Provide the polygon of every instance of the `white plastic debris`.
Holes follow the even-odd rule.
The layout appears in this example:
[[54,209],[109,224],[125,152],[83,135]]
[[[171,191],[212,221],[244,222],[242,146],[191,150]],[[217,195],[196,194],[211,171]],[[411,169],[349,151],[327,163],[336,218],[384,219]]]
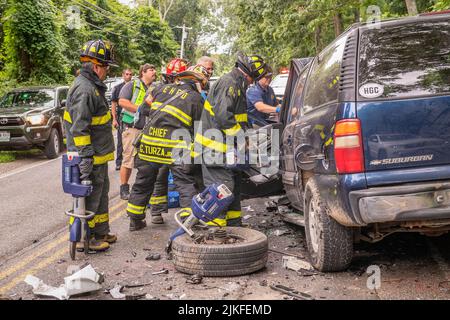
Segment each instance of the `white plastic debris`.
[[114,299],[125,299],[126,295],[121,292],[123,290],[123,286],[117,285],[114,288],[109,291],[109,292]]
[[245,221],[251,218],[253,216],[251,215],[245,215],[245,217],[244,215],[242,219]]
[[64,278],[64,284],[57,288],[47,285],[40,279],[31,275],[27,275],[24,281],[28,284],[33,287],[33,294],[41,296],[47,296],[54,297],[61,300],[68,300],[71,296],[100,290],[102,287],[100,284],[103,279],[101,275],[97,273],[91,265],[89,265],[68,277]]
[[244,209],[246,211],[250,212],[254,212],[255,211],[250,205],[246,207],[241,208]]
[[288,230],[280,230],[278,229],[274,231],[274,235],[277,236],[281,236],[289,232]]
[[283,256],[282,258],[282,262],[283,268],[292,270],[296,271],[303,270],[313,270],[313,269],[312,265],[308,262],[297,258],[292,256]]

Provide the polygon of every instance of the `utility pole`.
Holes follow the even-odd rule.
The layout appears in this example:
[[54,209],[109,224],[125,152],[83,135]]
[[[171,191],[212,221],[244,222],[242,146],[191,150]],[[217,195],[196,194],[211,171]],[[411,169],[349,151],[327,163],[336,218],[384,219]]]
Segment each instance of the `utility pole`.
[[183,59],[184,55],[184,49],[185,41],[187,38],[187,34],[186,30],[190,30],[193,28],[189,28],[185,26],[185,24],[182,25],[184,26],[176,26],[173,28],[182,29],[181,49],[180,54],[180,58]]

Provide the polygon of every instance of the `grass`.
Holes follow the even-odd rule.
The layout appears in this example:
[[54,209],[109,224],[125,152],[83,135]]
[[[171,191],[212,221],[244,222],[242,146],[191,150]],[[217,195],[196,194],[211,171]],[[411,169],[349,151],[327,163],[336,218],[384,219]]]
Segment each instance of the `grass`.
[[15,156],[14,152],[0,152],[0,163],[4,163],[13,162],[16,158],[16,154]]
[[7,163],[15,161],[17,157],[21,157],[34,156],[42,154],[42,151],[38,149],[30,149],[30,150],[10,151],[0,151],[0,163]]

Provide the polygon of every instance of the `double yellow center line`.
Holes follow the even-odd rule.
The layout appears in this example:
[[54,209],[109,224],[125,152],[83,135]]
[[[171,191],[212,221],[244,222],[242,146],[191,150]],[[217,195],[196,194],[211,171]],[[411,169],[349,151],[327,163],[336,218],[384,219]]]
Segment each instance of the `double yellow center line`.
[[[57,251],[47,258],[34,266],[33,264],[28,268],[24,269],[20,274],[12,279],[6,284],[0,287],[0,294],[4,294],[22,282],[28,274],[32,274],[43,269],[58,259],[65,254],[68,254],[69,246],[67,246]],[[2,281],[8,277],[18,272],[38,258],[64,242],[68,242],[68,237],[66,233],[56,239],[46,246],[29,256],[21,260],[6,270],[1,272],[0,273],[0,281]],[[112,223],[121,217],[121,207],[125,208],[126,202],[121,201],[110,209],[110,223]]]

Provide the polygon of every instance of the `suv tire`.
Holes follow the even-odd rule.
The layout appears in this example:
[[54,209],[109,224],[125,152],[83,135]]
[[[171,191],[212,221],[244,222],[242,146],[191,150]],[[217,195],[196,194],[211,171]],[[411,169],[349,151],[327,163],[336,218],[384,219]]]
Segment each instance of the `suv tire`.
[[308,179],[305,189],[305,230],[308,248],[311,264],[317,269],[323,272],[344,270],[350,265],[353,255],[353,232],[351,228],[343,226],[336,222],[329,214],[330,210],[323,201],[316,183],[315,178]]
[[226,227],[228,233],[242,239],[242,242],[231,244],[197,244],[186,234],[175,238],[172,244],[172,256],[175,268],[181,272],[189,274],[198,274],[204,276],[217,277],[236,276],[243,275],[255,272],[265,267],[268,257],[268,240],[266,235],[258,231],[246,228],[238,227]]
[[58,157],[61,149],[61,139],[58,131],[56,128],[52,128],[50,134],[49,138],[45,143],[44,152],[45,156],[49,159],[54,159]]

